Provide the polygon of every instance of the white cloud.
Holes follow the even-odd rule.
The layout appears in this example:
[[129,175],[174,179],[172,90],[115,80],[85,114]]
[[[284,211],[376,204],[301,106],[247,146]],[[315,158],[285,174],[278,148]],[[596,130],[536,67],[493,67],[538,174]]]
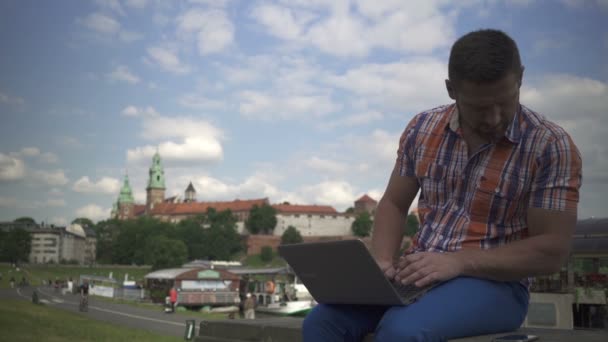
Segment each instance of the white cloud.
[[65,207],[66,205],[65,200],[60,198],[56,198],[58,199],[47,199],[47,200],[44,204],[44,206],[51,207]]
[[215,140],[219,140],[223,139],[224,135],[223,131],[204,120],[188,117],[171,117],[159,116],[146,119],[143,122],[143,132],[139,135],[143,138],[152,140],[157,139],[178,137],[185,138],[191,137],[208,138]]
[[140,82],[140,78],[131,72],[127,66],[120,65],[120,66],[115,67],[113,71],[107,74],[108,79],[113,81],[117,81],[126,82],[132,84],[136,84]]
[[53,164],[58,162],[58,158],[54,153],[48,152],[44,152],[40,157],[41,160],[46,163]]
[[103,34],[117,34],[120,30],[121,26],[119,22],[112,18],[102,13],[97,12],[89,15],[84,19],[82,20],[82,24],[86,27],[96,32]]
[[346,127],[362,125],[368,124],[374,121],[378,121],[383,119],[384,115],[380,112],[375,110],[365,112],[346,116],[342,118],[336,120],[328,121],[324,121],[319,123],[318,127],[322,129],[333,129],[331,128],[346,126]]
[[352,206],[356,197],[356,192],[353,186],[346,181],[337,180],[335,181],[326,181],[313,185],[301,187],[301,190],[305,197],[311,199],[313,203],[323,205],[331,205],[337,208],[343,209],[349,206]]
[[125,4],[129,7],[137,9],[141,9],[145,8],[148,2],[148,0],[126,0]]
[[32,157],[40,155],[40,150],[36,147],[26,147],[22,148],[19,154],[25,157]]
[[15,208],[19,207],[19,202],[16,198],[10,197],[4,197],[0,196],[0,208]]
[[115,194],[119,192],[121,184],[119,180],[109,177],[103,177],[96,182],[92,182],[87,175],[77,180],[74,184],[72,188],[74,191],[82,193],[94,193],[111,194]]
[[371,104],[377,105],[391,110],[408,111],[420,111],[428,109],[429,104],[441,104],[450,101],[444,89],[444,81],[447,77],[447,63],[434,59],[422,59],[417,61],[381,64],[367,64],[348,70],[343,75],[331,75],[326,78],[327,82],[352,93],[359,98],[367,98]]
[[213,110],[217,110],[224,109],[228,106],[222,101],[218,100],[209,98],[202,95],[191,93],[189,94],[185,94],[179,97],[178,102],[181,106],[188,108],[200,109]]
[[304,161],[304,165],[305,165],[313,170],[324,173],[328,172],[341,174],[347,171],[348,167],[346,164],[332,160],[319,158],[320,157],[312,157]]
[[25,102],[22,98],[14,96],[12,96],[2,92],[0,92],[0,104],[15,105],[20,106],[24,104]]
[[93,221],[97,221],[109,218],[110,214],[110,208],[103,208],[95,204],[90,204],[77,209],[75,213],[75,217],[83,217],[91,219]]
[[210,6],[221,7],[225,7],[233,0],[188,0],[189,3]]
[[280,96],[280,95],[248,90],[240,93],[240,99],[239,112],[245,117],[252,119],[268,120],[281,119],[299,119],[313,117],[319,117],[341,109],[339,105],[334,103],[328,95],[302,95]]
[[65,175],[63,170],[46,171],[42,170],[36,170],[38,171],[33,171],[31,175],[34,180],[41,182],[50,186],[62,186],[68,183],[69,181]]
[[26,170],[25,165],[21,159],[15,158],[11,156],[0,153],[0,181],[11,181],[18,180],[24,178]]
[[122,110],[122,114],[126,116],[137,117],[157,117],[160,115],[159,114],[154,107],[149,106],[144,108],[145,107],[136,107],[131,105],[126,107]]
[[219,9],[204,10],[194,9],[177,18],[178,32],[179,36],[189,39],[192,35],[196,36],[197,45],[199,54],[202,56],[223,51],[233,43],[235,28],[225,12]]
[[118,36],[121,41],[128,43],[143,39],[143,34],[137,32],[126,30],[121,30]]
[[269,34],[284,40],[298,44],[302,47],[311,45],[328,54],[339,56],[367,56],[372,49],[380,48],[404,52],[427,53],[446,46],[453,40],[455,12],[441,10],[444,5],[441,1],[426,1],[422,3],[390,0],[373,2],[358,0],[354,4],[345,1],[333,2],[318,1],[304,2],[285,2],[274,5],[266,3],[258,3],[251,12],[252,17],[264,26]]
[[[185,138],[183,142],[179,143],[169,141],[158,144],[158,150],[164,160],[173,161],[206,162],[217,162],[223,160],[223,149],[219,141],[211,137],[201,136],[197,137],[191,137]],[[148,163],[156,151],[157,146],[148,146],[139,147],[127,150],[127,160],[131,162],[139,162]]]
[[95,0],[95,3],[103,9],[107,9],[121,15],[125,15],[125,13],[119,1],[120,0]]
[[178,74],[185,74],[190,72],[191,68],[187,65],[182,63],[174,52],[168,49],[163,48],[159,47],[151,47],[147,49],[148,55],[151,59],[153,63],[158,65],[163,69],[170,72]]

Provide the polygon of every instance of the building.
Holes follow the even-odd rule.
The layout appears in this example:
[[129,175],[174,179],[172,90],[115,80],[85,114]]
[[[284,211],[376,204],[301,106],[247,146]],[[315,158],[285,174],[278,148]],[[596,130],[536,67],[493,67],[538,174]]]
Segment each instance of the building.
[[[164,171],[160,155],[157,151],[153,156],[152,163],[149,169],[145,204],[134,203],[133,192],[126,174],[117,200],[113,207],[112,217],[123,220],[146,215],[164,221],[176,223],[184,219],[205,213],[210,208],[220,211],[229,210],[237,217],[237,231],[241,234],[246,234],[244,223],[248,219],[249,213],[254,206],[270,205],[268,198],[212,202],[197,202],[196,197],[197,192],[191,182],[184,192],[183,201],[176,197],[165,198],[166,191]],[[337,212],[334,207],[321,205],[303,205],[283,203],[271,205],[277,210],[277,225],[274,231],[274,236],[281,236],[289,226],[293,226],[304,236],[333,236],[352,235],[351,227],[356,215]],[[368,195],[364,195],[355,202],[355,214],[366,211],[373,215],[378,203]]]

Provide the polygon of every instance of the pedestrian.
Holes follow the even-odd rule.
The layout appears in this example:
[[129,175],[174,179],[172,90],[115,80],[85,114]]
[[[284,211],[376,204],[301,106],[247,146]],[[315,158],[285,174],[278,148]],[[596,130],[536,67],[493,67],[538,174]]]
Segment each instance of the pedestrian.
[[15,280],[14,276],[11,276],[10,281],[9,279],[10,285],[11,286],[9,287],[14,288],[15,284]]
[[[373,331],[375,341],[443,341],[468,336],[515,330],[521,326],[527,314],[529,298],[529,277],[558,272],[568,257],[577,217],[577,210],[582,177],[581,155],[568,133],[561,127],[519,102],[524,70],[515,41],[501,30],[486,29],[468,33],[457,40],[451,48],[445,85],[448,95],[455,102],[414,115],[401,136],[396,160],[385,191],[377,207],[373,221],[371,253],[387,278],[400,284],[420,287],[440,283],[409,306],[358,306],[318,304],[307,316],[303,324],[303,341],[345,341],[359,341]],[[418,211],[420,218],[420,227],[407,251],[399,256],[403,227],[410,206],[419,191]]]
[[245,301],[243,306],[245,315],[245,319],[255,319],[255,309],[256,303],[255,298],[250,294],[252,293],[248,293],[247,292]]
[[174,286],[170,289],[169,294],[171,307],[171,311],[172,313],[175,312],[178,294],[175,286]]

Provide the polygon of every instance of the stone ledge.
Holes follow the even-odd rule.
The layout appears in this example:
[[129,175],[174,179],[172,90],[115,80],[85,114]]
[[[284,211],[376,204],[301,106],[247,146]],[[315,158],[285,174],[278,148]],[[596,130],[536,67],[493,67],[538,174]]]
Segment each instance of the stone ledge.
[[[280,341],[291,342],[301,342],[301,326],[303,318],[282,318],[267,318],[252,320],[205,320],[200,323],[200,333],[195,341],[202,342],[246,342],[253,341],[276,342]],[[572,330],[523,328],[516,333],[530,334],[540,336],[540,341],[555,342],[608,342],[608,331]],[[449,340],[453,342],[489,342],[493,337],[505,335],[501,334],[478,336]],[[363,342],[372,342],[373,338],[370,334]]]

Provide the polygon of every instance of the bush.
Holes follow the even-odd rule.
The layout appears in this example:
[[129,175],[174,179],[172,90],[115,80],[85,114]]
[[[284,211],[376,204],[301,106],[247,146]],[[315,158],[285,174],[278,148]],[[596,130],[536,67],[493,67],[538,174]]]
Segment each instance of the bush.
[[291,226],[289,226],[282,235],[281,240],[281,244],[290,244],[299,243],[303,242],[303,239],[300,233],[295,227]]
[[261,250],[261,260],[265,262],[268,262],[272,261],[273,257],[273,251],[271,247],[269,246],[263,246]]

